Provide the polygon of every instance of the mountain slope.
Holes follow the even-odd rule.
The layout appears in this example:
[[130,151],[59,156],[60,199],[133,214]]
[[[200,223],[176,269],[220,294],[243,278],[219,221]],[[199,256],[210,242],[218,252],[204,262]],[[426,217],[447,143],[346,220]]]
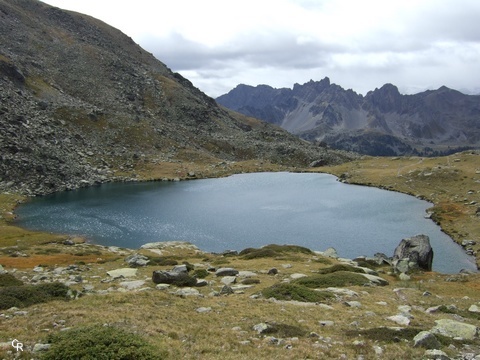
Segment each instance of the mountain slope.
[[277,127],[226,110],[196,88],[186,79],[173,72],[121,32],[92,17],[55,8],[34,0],[0,0],[0,155],[0,190],[14,190],[22,192],[45,193],[119,178],[119,174],[131,176],[138,164],[199,160],[212,163],[221,160],[265,159],[274,162],[295,165],[304,165],[320,158],[327,162],[339,162],[345,157],[307,144]]
[[234,110],[279,125],[289,131],[311,141],[322,141],[335,148],[350,150],[372,155],[434,154],[454,148],[469,147],[476,148],[480,147],[480,96],[471,96],[443,87],[434,91],[428,91],[413,95],[401,95],[395,85],[387,84],[363,96],[351,90],[346,90],[332,83],[326,78],[318,82],[311,81],[302,85],[295,84],[293,89],[277,89],[264,85],[255,87],[240,85],[228,93],[217,98],[217,102]]

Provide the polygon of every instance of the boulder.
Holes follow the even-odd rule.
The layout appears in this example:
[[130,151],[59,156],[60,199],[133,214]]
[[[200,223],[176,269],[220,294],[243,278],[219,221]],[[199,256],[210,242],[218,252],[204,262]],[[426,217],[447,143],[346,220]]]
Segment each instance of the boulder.
[[472,340],[478,336],[478,329],[476,326],[469,324],[448,319],[441,319],[435,321],[436,325],[432,330],[433,333],[437,333],[446,336],[454,338],[460,338],[468,340]]
[[170,284],[178,286],[196,286],[197,282],[197,279],[183,272],[169,271],[155,270],[157,271],[153,271],[152,277],[152,281],[156,284]]
[[413,340],[414,342],[414,347],[422,347],[428,349],[437,349],[441,348],[441,344],[440,343],[434,335],[428,331],[422,331],[416,335]]
[[120,278],[124,277],[124,278],[128,277],[132,277],[136,276],[137,270],[138,269],[126,268],[120,268],[122,269],[118,269],[112,270],[107,272],[108,275],[114,278]]
[[239,273],[236,269],[230,268],[218,268],[220,269],[216,270],[215,275],[220,277],[229,276],[235,276]]
[[130,266],[135,267],[139,267],[146,266],[148,263],[149,262],[148,257],[145,256],[140,254],[133,254],[126,257],[125,260],[129,265]]
[[[425,235],[416,235],[414,237],[403,239],[394,251],[393,259],[395,268],[395,260],[398,264],[399,260],[404,263],[403,259],[408,259],[408,270],[415,267],[431,272],[434,253],[429,241],[429,237]],[[403,267],[400,272],[405,272]]]

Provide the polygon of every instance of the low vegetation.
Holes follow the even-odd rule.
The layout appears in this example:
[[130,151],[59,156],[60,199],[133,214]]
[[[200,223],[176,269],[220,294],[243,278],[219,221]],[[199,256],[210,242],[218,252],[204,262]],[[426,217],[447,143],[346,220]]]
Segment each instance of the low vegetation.
[[61,283],[44,283],[46,284],[31,285],[4,286],[0,288],[0,310],[8,309],[14,307],[20,308],[27,307],[31,305],[60,299],[65,300],[69,299],[69,287]]
[[303,302],[323,302],[333,298],[335,296],[331,293],[327,292],[322,292],[313,290],[305,286],[299,284],[285,283],[280,283],[272,286],[263,290],[262,291],[262,295],[266,298],[274,298],[277,300],[282,300],[291,301],[291,300]]
[[160,360],[166,358],[166,352],[155,348],[148,343],[145,339],[138,335],[113,326],[94,325],[74,329],[49,335],[46,342],[52,345],[45,353],[41,355],[41,360],[54,360],[58,359],[67,360],[88,359],[95,360],[99,359],[120,360]]
[[333,273],[323,274],[318,274],[305,277],[295,280],[294,283],[300,285],[305,286],[309,288],[318,288],[337,287],[360,286],[364,285],[369,282],[365,277],[359,274],[346,271],[338,271]]

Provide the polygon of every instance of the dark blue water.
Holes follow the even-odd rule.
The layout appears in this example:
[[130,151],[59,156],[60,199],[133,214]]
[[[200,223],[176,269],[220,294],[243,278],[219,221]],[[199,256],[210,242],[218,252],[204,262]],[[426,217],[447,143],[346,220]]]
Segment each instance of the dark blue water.
[[337,182],[335,177],[323,174],[269,173],[235,175],[227,178],[198,180],[185,182],[162,182],[110,184],[37,198],[18,208],[19,224],[30,229],[82,235],[99,244],[136,248],[147,242],[178,240],[189,241],[205,251],[220,252],[229,249],[238,250],[270,244],[296,244],[315,250],[324,250],[330,247],[335,247],[341,257],[353,258],[360,255],[372,256],[375,252],[382,252],[390,256],[402,238],[422,233],[429,236],[435,253],[433,266],[434,270],[446,273],[455,273],[462,269],[476,269],[474,261],[430,220],[424,218],[425,211],[431,204],[406,195],[374,188],[350,185]]

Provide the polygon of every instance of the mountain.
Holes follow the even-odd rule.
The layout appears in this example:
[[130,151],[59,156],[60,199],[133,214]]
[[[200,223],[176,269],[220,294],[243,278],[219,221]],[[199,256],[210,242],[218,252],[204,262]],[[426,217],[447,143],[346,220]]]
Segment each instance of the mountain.
[[320,81],[311,81],[301,85],[295,84],[292,89],[284,88],[276,89],[266,85],[253,86],[239,85],[228,93],[215,99],[219,104],[236,111],[280,126],[306,140],[326,143],[333,148],[348,150],[371,155],[437,155],[462,149],[480,147],[480,96],[466,95],[446,87],[411,95],[402,95],[394,85],[388,84],[369,92],[364,96],[331,83],[327,77]]
[[264,159],[276,163],[303,166],[320,159],[325,163],[343,161],[346,156],[307,143],[277,127],[225,109],[192,85],[190,81],[175,73],[120,31],[92,17],[52,7],[35,0],[0,0],[0,191],[16,191],[24,193],[42,194],[107,181],[134,177],[136,167],[169,162],[196,161],[212,164],[228,160]]

